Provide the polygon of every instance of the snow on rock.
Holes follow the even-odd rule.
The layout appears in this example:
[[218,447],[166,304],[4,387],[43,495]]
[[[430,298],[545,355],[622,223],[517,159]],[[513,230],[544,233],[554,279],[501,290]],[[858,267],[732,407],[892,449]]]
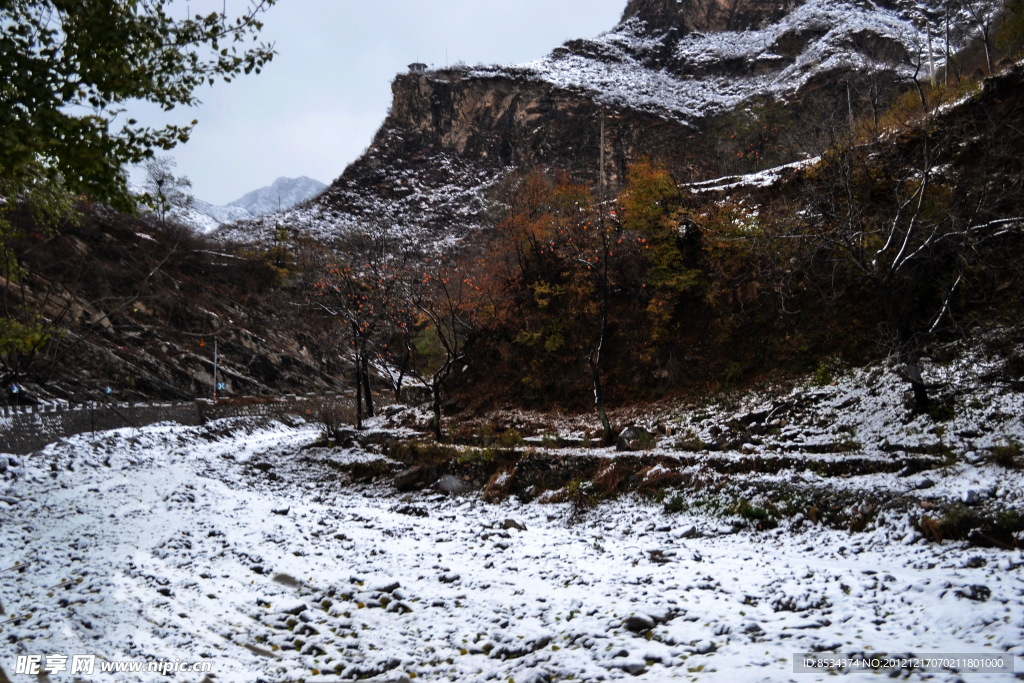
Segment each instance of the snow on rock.
[[[898,3],[888,7],[844,0],[806,0],[776,21],[741,31],[693,32],[679,36],[676,27],[653,27],[638,18],[629,19],[611,31],[587,41],[574,41],[544,58],[515,66],[478,67],[468,72],[467,77],[520,77],[540,79],[564,89],[591,92],[596,100],[609,105],[653,113],[684,122],[722,113],[757,95],[790,96],[817,75],[849,68],[867,73],[883,71],[896,78],[909,78],[918,60],[928,65],[928,34],[921,28],[922,17],[938,12],[938,5]],[[864,42],[887,46],[885,59],[857,47]],[[932,60],[941,65],[944,49],[932,47]],[[960,26],[972,25],[967,15],[958,16]],[[962,44],[968,36],[960,32],[952,37]],[[938,24],[933,24],[933,42],[938,40]],[[665,57],[666,46],[673,49],[670,57]],[[977,8],[988,12],[990,2]],[[893,58],[902,52],[903,59]]]

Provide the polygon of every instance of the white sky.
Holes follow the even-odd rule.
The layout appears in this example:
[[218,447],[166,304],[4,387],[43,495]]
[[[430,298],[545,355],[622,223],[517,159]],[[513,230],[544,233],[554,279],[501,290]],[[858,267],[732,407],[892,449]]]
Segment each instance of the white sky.
[[[592,37],[615,26],[627,0],[378,0],[374,2],[346,0],[281,0],[264,15],[263,39],[274,43],[278,54],[261,75],[252,75],[201,90],[201,107],[164,114],[157,109],[133,107],[129,113],[149,125],[200,121],[190,141],[169,154],[177,161],[176,173],[190,178],[196,198],[222,205],[282,177],[310,176],[328,184],[367,148],[391,104],[390,82],[416,60],[439,67],[460,62],[513,64],[540,58],[569,38]],[[245,5],[239,0],[228,0],[228,13],[237,12]],[[203,0],[192,0],[190,11],[197,11]]]

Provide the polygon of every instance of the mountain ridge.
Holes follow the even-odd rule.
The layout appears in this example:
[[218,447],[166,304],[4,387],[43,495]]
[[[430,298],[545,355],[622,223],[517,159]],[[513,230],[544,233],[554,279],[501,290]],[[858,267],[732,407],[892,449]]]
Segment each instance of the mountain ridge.
[[328,186],[323,183],[303,175],[295,178],[279,177],[272,184],[252,191],[225,205],[216,205],[196,198],[188,208],[175,210],[173,214],[176,219],[204,233],[212,232],[224,224],[252,219],[264,215],[289,209],[313,197]]
[[243,208],[253,215],[260,215],[290,208],[314,196],[328,186],[324,183],[306,176],[300,176],[295,178],[279,177],[270,185],[254,190],[227,204],[227,206]]

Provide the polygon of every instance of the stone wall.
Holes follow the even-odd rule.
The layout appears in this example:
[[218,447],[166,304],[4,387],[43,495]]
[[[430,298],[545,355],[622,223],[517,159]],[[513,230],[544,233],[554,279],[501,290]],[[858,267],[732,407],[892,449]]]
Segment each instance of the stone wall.
[[59,439],[82,433],[130,427],[137,428],[160,422],[171,421],[186,425],[198,425],[211,420],[230,417],[276,417],[285,414],[296,414],[308,419],[314,417],[317,403],[322,400],[339,400],[334,395],[327,397],[306,397],[290,396],[272,401],[238,401],[216,402],[206,400],[170,403],[109,403],[95,402],[81,405],[21,406],[0,408],[0,452],[23,454],[31,452]]

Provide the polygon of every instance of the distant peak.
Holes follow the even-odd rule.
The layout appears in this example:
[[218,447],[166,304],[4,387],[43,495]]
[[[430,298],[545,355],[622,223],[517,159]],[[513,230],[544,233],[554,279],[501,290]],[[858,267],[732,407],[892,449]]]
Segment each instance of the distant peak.
[[260,215],[291,207],[319,193],[326,185],[321,182],[304,176],[296,178],[279,177],[269,186],[255,190],[232,202],[228,206],[242,207],[254,215]]

